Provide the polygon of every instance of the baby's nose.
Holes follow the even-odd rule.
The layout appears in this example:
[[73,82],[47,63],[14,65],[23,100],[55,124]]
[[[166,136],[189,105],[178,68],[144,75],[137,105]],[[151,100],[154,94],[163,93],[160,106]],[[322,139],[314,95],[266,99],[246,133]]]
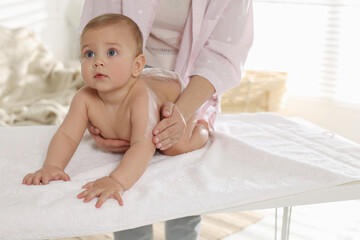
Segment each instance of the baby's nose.
[[100,59],[99,58],[95,59],[93,66],[95,67],[99,67],[99,66],[103,67],[104,66],[104,62]]

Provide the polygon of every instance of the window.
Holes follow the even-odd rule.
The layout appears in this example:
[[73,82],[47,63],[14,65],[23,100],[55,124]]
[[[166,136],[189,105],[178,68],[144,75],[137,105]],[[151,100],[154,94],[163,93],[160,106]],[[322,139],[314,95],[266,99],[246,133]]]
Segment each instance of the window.
[[0,25],[4,27],[12,28],[25,27],[30,27],[38,33],[45,26],[48,15],[46,7],[46,2],[43,0],[2,0],[0,4]]
[[360,1],[356,0],[254,0],[254,11],[255,39],[245,67],[249,69],[284,71],[289,73],[288,86],[289,95],[326,100],[360,106]]

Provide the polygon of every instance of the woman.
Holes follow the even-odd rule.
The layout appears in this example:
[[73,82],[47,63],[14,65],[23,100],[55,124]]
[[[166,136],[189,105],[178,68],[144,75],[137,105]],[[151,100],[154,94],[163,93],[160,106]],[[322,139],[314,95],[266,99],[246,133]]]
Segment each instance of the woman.
[[[86,0],[84,5],[80,29],[91,19],[96,16],[107,12],[121,13],[133,19],[139,26],[143,34],[145,47],[144,52],[148,66],[162,68],[176,72],[186,87],[175,104],[165,103],[162,110],[162,119],[153,130],[153,141],[157,148],[166,149],[174,145],[184,132],[186,121],[196,112],[198,120],[205,119],[213,129],[216,116],[220,109],[220,97],[223,92],[239,84],[241,77],[242,68],[253,40],[253,27],[252,0],[151,0],[108,0],[104,1]],[[166,240],[183,239],[189,240],[198,238],[201,216],[196,216],[166,221]],[[102,138],[96,126],[90,126],[89,129],[98,145],[105,151],[122,152],[129,148],[129,143],[121,140]],[[144,239],[152,239],[152,225],[115,233],[115,239],[137,240]]]

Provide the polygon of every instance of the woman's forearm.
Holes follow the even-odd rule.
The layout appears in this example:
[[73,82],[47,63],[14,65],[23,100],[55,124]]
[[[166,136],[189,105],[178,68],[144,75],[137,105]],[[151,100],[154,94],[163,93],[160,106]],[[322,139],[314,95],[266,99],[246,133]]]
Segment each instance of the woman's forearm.
[[185,120],[186,121],[190,119],[192,115],[196,113],[196,112],[202,105],[204,103],[215,93],[215,89],[213,85],[205,78],[198,75],[195,75],[191,77],[188,85],[175,103],[179,108]]

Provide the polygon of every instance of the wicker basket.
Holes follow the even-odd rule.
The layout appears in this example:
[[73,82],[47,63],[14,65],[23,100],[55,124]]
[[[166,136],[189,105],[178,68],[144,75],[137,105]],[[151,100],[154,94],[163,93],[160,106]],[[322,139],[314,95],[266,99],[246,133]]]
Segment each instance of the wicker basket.
[[246,71],[240,85],[224,93],[221,102],[222,113],[253,112],[276,111],[280,109],[286,89],[287,73],[281,72],[257,71]]

